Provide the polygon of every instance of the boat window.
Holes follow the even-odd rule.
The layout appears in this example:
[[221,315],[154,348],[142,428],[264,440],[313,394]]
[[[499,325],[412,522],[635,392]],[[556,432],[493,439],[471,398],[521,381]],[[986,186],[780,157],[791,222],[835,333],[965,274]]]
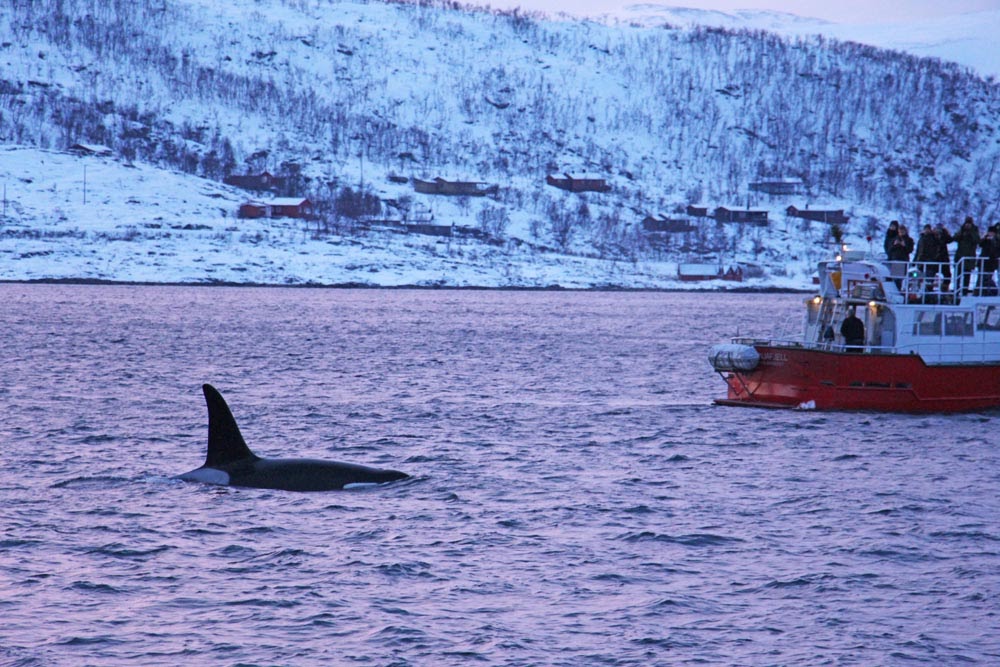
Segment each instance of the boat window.
[[941,312],[928,311],[917,311],[914,318],[913,335],[934,336],[941,336]]
[[986,331],[1000,331],[1000,307],[996,306],[979,306],[977,309],[977,318],[979,330]]
[[945,330],[944,332],[946,336],[974,336],[973,318],[973,314],[970,310],[965,312],[949,313],[945,314]]

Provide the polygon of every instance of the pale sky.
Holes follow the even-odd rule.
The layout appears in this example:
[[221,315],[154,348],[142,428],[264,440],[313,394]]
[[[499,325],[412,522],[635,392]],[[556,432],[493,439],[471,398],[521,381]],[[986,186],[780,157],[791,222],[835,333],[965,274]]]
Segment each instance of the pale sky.
[[767,9],[792,13],[805,17],[818,18],[839,23],[873,23],[906,22],[925,19],[933,19],[954,14],[990,10],[1000,10],[1000,0],[665,0],[482,0],[481,4],[488,4],[495,8],[519,8],[554,13],[564,12],[576,15],[592,15],[611,12],[631,5],[648,4],[728,11],[739,9]]

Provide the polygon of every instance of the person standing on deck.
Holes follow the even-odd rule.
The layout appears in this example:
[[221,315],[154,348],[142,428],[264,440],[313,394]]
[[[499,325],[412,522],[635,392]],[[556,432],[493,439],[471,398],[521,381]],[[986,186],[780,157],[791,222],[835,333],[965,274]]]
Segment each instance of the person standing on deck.
[[962,262],[963,257],[975,259],[977,247],[980,243],[980,236],[978,228],[975,224],[972,217],[968,216],[953,238],[957,243],[957,248],[954,256],[959,285],[968,293],[971,276],[975,261]]
[[886,253],[887,257],[891,254],[891,249],[899,235],[899,224],[898,220],[892,220],[886,232],[883,246]]
[[853,307],[841,324],[840,332],[844,339],[845,345],[848,352],[860,353],[864,344],[864,338],[865,334],[863,322],[857,316]]
[[887,257],[890,263],[899,263],[897,264],[890,264],[890,271],[894,277],[893,280],[899,290],[903,288],[903,276],[910,259],[911,254],[914,249],[914,241],[909,235],[906,227],[902,225],[898,227],[898,232],[892,241],[891,247],[887,249]]
[[948,245],[953,240],[951,235],[940,222],[935,229],[934,233],[938,241],[938,261],[940,266],[939,270],[943,277],[942,283],[940,287],[940,292],[946,292],[949,290],[951,275],[951,262]]
[[930,224],[926,224],[923,229],[917,242],[914,260],[922,264],[920,268],[928,282],[932,281],[936,274],[940,272],[939,259],[940,254],[939,241]]
[[980,242],[980,256],[982,260],[980,279],[980,288],[984,296],[992,296],[997,294],[997,287],[994,277],[994,273],[1000,266],[1000,240],[997,235],[1000,231],[1000,223],[996,223],[989,228]]
[[892,241],[891,245],[887,250],[887,258],[891,261],[909,262],[910,256],[914,249],[914,240],[909,235],[906,226],[899,226],[898,231]]

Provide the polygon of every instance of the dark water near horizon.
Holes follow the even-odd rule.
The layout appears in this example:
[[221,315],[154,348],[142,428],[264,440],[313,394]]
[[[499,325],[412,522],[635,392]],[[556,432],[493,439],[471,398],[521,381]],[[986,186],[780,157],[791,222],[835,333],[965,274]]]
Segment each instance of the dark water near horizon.
[[[706,363],[707,346],[736,332],[765,332],[799,308],[802,296],[663,293],[470,292],[31,285],[0,285],[2,380],[0,384],[0,665],[907,665],[1000,664],[1000,458],[996,435],[999,415],[912,416],[772,412],[711,406],[724,387]],[[313,494],[213,487],[170,479],[203,463],[206,432],[202,382],[211,382],[225,394],[251,447],[260,455],[327,458],[405,470],[413,479],[381,487]]]

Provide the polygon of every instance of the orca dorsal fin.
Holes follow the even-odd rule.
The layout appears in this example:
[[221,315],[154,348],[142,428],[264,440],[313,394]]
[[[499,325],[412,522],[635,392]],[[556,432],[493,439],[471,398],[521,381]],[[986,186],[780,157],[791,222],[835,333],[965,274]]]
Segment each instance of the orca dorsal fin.
[[247,460],[253,461],[259,458],[249,449],[243,437],[227,403],[219,392],[212,386],[204,383],[203,388],[209,415],[208,442],[207,458],[204,467],[218,467],[238,461]]

